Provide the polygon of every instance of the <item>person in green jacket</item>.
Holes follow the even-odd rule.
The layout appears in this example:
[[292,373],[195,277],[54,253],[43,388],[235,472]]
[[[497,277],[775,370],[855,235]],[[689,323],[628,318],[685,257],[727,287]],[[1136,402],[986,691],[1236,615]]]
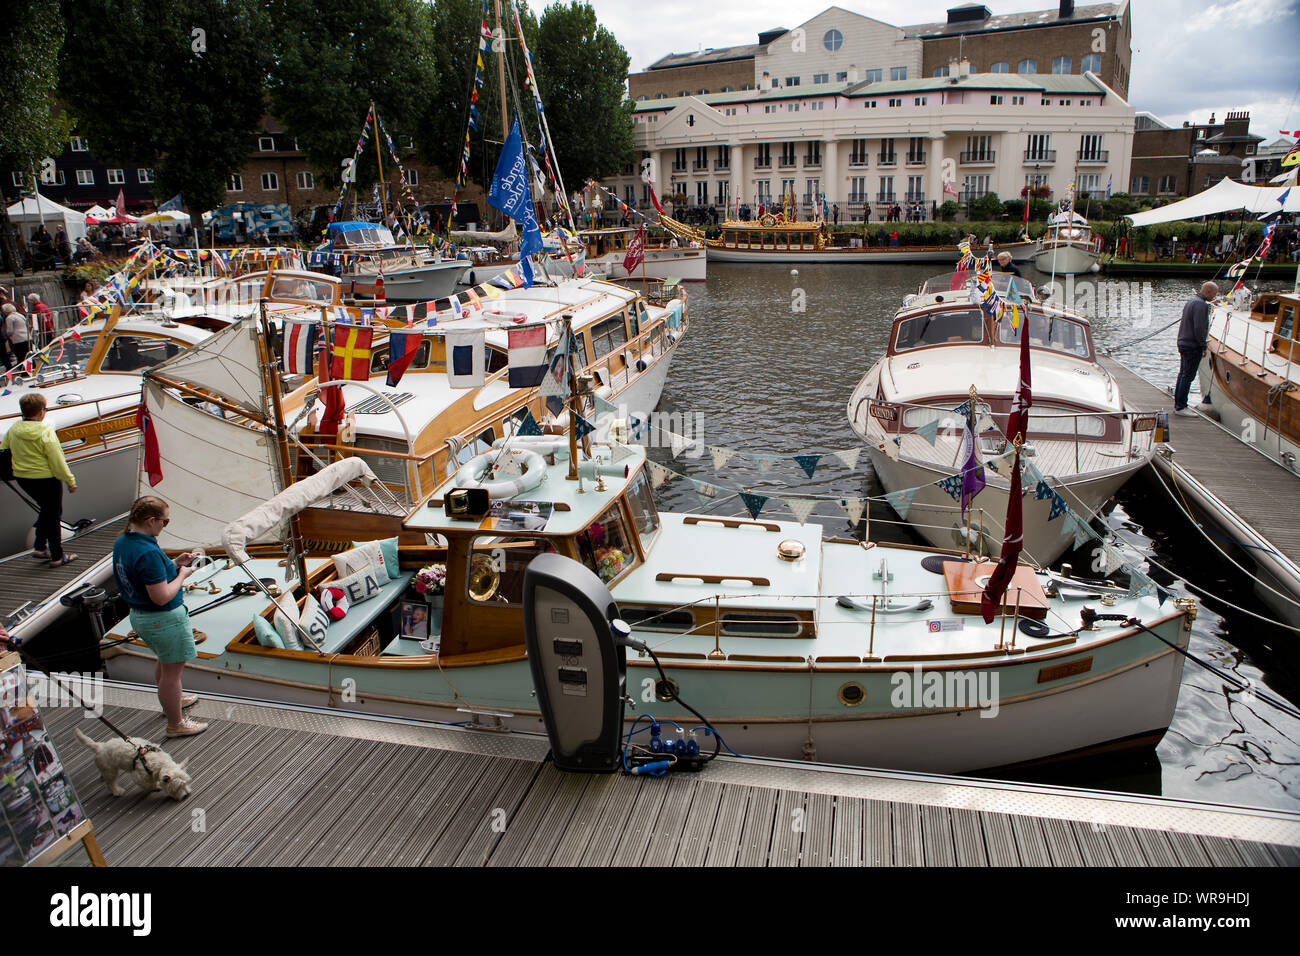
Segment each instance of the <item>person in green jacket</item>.
[[47,401],[43,395],[34,392],[23,395],[18,402],[24,420],[11,426],[0,441],[0,450],[11,450],[13,472],[20,486],[38,505],[39,511],[35,526],[35,557],[49,560],[49,567],[57,568],[75,561],[79,555],[64,553],[61,542],[62,486],[66,484],[71,494],[77,491],[76,481],[66,461],[61,444],[52,426],[44,422]]

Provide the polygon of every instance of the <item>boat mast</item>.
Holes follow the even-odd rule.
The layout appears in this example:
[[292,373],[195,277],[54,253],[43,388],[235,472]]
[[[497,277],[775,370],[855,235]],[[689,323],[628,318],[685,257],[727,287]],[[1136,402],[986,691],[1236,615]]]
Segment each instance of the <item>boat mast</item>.
[[[282,476],[282,487],[287,487],[292,481],[288,451],[288,441],[281,401],[279,377],[274,362],[274,356],[270,349],[271,331],[266,312],[266,298],[260,302],[262,334],[258,338],[259,359],[262,369],[262,383],[271,404],[275,434],[275,438]],[[286,557],[296,562],[299,582],[304,594],[308,594],[308,581],[302,536],[297,512],[289,518],[289,531],[292,554]]]
[[381,218],[386,222],[387,216],[385,197],[385,183],[379,139],[379,122],[375,105],[372,100],[370,110],[374,128],[373,132],[378,165],[379,181],[379,194],[381,205]]

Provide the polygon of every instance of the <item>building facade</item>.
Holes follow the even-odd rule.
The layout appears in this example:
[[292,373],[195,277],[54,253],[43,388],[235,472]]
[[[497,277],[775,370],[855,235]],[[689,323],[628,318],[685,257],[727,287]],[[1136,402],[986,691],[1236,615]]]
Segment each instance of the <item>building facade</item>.
[[86,138],[73,136],[58,157],[50,157],[38,169],[25,171],[9,169],[3,172],[2,189],[6,203],[16,202],[24,193],[29,195],[34,183],[41,195],[69,208],[84,210],[96,205],[112,208],[121,192],[127,212],[134,214],[153,209],[156,203],[152,194],[154,172],[150,163],[136,162],[119,165],[105,163],[94,156]]
[[[872,220],[883,219],[886,205],[922,204],[930,216],[944,200],[968,201],[995,192],[1002,200],[1019,198],[1025,188],[1043,187],[1053,196],[1062,197],[1072,181],[1080,194],[1099,198],[1123,188],[1131,159],[1135,111],[1095,76],[970,74],[949,77],[776,88],[639,102],[636,107],[637,145],[659,193],[680,205],[730,207],[780,204],[783,196],[794,195],[801,217],[838,205],[841,221],[861,220],[870,207]],[[623,199],[644,207],[650,197],[633,169],[605,184]]]
[[1226,177],[1242,180],[1248,169],[1253,170],[1262,138],[1249,132],[1250,114],[1244,111],[1228,112],[1222,122],[1217,122],[1214,113],[1205,124],[1186,122],[1180,127],[1172,127],[1146,111],[1136,115],[1133,148],[1133,161],[1128,190],[1135,197],[1153,199],[1170,199],[1195,195]]

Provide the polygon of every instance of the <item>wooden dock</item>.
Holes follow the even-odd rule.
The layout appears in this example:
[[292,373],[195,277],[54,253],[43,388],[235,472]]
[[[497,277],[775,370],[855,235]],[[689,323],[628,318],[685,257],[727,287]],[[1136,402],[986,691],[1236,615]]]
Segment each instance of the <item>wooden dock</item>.
[[[1173,417],[1173,397],[1115,359],[1102,357],[1099,362],[1115,377],[1128,405],[1144,410],[1162,410],[1170,413],[1172,455],[1159,454],[1152,460],[1175,501],[1215,527],[1220,536],[1245,545],[1235,549],[1224,540],[1217,542],[1256,570],[1270,584],[1300,602],[1300,524],[1295,519],[1295,502],[1300,492],[1300,476],[1267,457],[1210,418]],[[1263,589],[1259,596],[1292,623],[1300,623],[1300,608]]]
[[5,619],[25,603],[40,604],[59,592],[89,568],[112,551],[113,544],[125,528],[126,516],[122,516],[94,524],[81,533],[63,542],[65,552],[78,554],[78,561],[56,569],[48,567],[48,562],[33,557],[30,551],[22,553],[0,560],[0,621]]
[[[210,697],[197,704],[195,715],[212,723],[204,735],[164,742],[178,760],[188,759],[195,792],[183,803],[139,791],[128,780],[124,797],[109,796],[73,727],[103,740],[109,729],[75,709],[45,709],[46,723],[110,865],[155,866],[265,865],[674,866],[1300,866],[1300,814],[1216,806],[1154,798],[921,774],[815,767],[789,762],[720,758],[702,772],[656,778],[561,773],[545,761],[546,739]],[[108,684],[105,714],[125,732],[161,741],[164,723],[153,693],[130,685]],[[70,854],[57,865],[85,866],[84,854]]]

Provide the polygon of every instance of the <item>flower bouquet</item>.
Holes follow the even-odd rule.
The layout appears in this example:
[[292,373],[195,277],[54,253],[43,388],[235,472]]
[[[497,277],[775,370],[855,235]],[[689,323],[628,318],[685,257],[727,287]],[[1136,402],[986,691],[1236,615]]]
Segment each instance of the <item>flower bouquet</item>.
[[412,582],[415,592],[428,596],[441,596],[444,592],[447,572],[445,564],[435,563],[421,569],[415,576]]

